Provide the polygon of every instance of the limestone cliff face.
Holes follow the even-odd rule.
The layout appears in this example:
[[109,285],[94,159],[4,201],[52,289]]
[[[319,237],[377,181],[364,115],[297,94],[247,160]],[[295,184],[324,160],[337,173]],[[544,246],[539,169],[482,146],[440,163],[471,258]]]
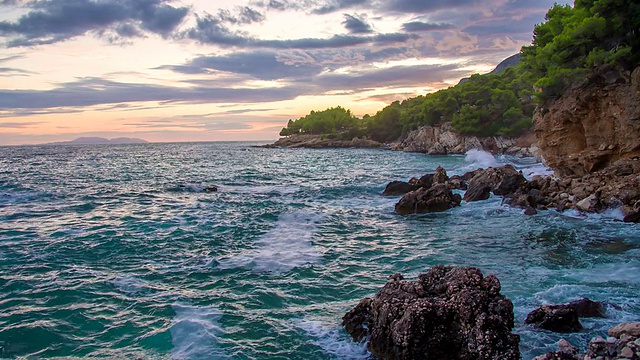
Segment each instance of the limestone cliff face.
[[541,154],[548,166],[553,167],[560,176],[582,176],[603,169],[619,159],[640,156],[640,67],[630,72],[609,67],[600,69],[592,74],[584,83],[569,90],[556,100],[544,105],[539,106],[534,116],[535,132]]
[[424,126],[412,131],[401,141],[391,144],[391,149],[412,152],[420,152],[432,155],[459,154],[463,154],[469,150],[476,149],[488,151],[494,153],[504,153],[525,156],[533,156],[537,149],[534,144],[536,140],[529,136],[524,136],[517,138],[495,137],[481,138],[474,136],[467,136],[454,132],[451,123],[446,123],[439,126]]

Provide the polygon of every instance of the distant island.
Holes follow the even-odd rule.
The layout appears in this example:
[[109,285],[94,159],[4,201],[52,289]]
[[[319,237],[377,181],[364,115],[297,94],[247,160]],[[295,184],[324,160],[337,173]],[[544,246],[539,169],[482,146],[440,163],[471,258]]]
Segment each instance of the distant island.
[[46,145],[79,145],[102,144],[137,144],[148,143],[148,141],[141,139],[137,138],[121,137],[110,139],[99,137],[80,137],[70,141],[55,142],[43,144]]

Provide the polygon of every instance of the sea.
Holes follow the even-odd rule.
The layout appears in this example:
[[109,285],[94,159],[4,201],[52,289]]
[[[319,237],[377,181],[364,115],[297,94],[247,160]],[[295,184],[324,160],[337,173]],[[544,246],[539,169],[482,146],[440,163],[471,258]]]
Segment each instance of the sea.
[[[245,142],[215,142],[207,143],[158,143],[119,145],[0,146],[0,358],[217,359],[370,359],[366,344],[354,342],[341,326],[341,317],[364,297],[373,296],[395,272],[412,280],[435,264],[474,266],[499,278],[503,293],[514,303],[515,333],[520,335],[523,360],[557,349],[556,343],[563,337],[583,350],[588,340],[622,321],[640,321],[640,227],[622,222],[620,210],[613,209],[601,214],[547,211],[526,217],[522,210],[503,205],[500,197],[462,205],[446,212],[406,216],[394,214],[394,205],[400,198],[381,195],[387,182],[425,175],[442,165],[450,176],[483,167],[512,164],[528,177],[553,173],[532,159],[519,159],[474,151],[463,155],[439,156],[374,149],[269,149]],[[584,297],[607,303],[607,318],[582,319],[585,330],[572,334],[557,334],[523,324],[527,314],[540,305],[564,303]],[[215,185],[217,192],[205,191]]]

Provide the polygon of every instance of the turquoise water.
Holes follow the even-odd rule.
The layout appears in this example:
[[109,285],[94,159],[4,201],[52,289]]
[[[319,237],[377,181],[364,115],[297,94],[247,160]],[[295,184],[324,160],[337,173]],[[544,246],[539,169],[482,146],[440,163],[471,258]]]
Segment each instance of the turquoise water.
[[[620,223],[617,211],[587,217],[577,213],[544,212],[527,218],[520,210],[502,206],[499,198],[468,204],[444,213],[402,217],[392,211],[397,198],[379,195],[388,181],[422,175],[441,165],[451,174],[461,174],[474,168],[514,161],[477,152],[466,156],[437,157],[380,150],[348,149],[261,149],[246,143],[195,143],[87,146],[0,147],[0,358],[98,357],[204,359],[365,359],[369,356],[363,344],[353,343],[340,327],[341,316],[363,297],[373,295],[393,272],[400,272],[410,278],[438,263],[476,266],[499,277],[504,292],[514,303],[524,360],[554,348],[561,336],[522,325],[525,315],[540,304],[566,302],[584,296],[609,303],[607,319],[583,320],[586,331],[566,337],[577,346],[619,322],[640,318],[640,232],[637,225]],[[542,166],[520,160],[515,164],[529,174],[544,170]],[[201,191],[209,184],[220,187],[216,194]]]

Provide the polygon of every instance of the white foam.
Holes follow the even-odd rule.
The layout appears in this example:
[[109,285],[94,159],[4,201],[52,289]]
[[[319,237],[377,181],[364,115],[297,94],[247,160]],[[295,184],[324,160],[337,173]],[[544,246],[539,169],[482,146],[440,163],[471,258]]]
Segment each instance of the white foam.
[[179,360],[188,359],[226,359],[228,358],[219,347],[219,342],[218,335],[222,332],[217,323],[222,314],[215,308],[210,306],[197,306],[181,303],[173,303],[172,307],[175,313],[170,330],[173,348],[170,358]]
[[366,348],[366,343],[355,343],[345,334],[341,332],[341,328],[337,326],[332,326],[319,321],[303,319],[295,322],[296,326],[304,331],[315,339],[314,344],[322,348],[328,354],[337,359],[354,360],[371,358],[371,354]]
[[131,276],[117,276],[109,282],[116,287],[120,291],[127,294],[132,295],[136,295],[143,292],[150,290],[148,283],[138,278]]
[[490,153],[486,151],[473,149],[466,152],[465,161],[471,164],[467,166],[474,169],[478,168],[482,168],[495,167],[499,165],[497,159]]
[[621,221],[625,218],[621,208],[614,208],[612,209],[608,209],[603,212],[599,213],[590,213],[582,212],[578,210],[574,209],[569,209],[562,213],[565,216],[573,218],[582,219],[595,222],[598,222],[610,220],[616,220]]
[[634,285],[640,285],[640,261],[631,261],[626,263],[621,262],[602,264],[590,269],[572,274],[571,277],[588,284],[615,283],[624,283]]
[[297,267],[320,262],[323,256],[314,248],[312,241],[313,234],[317,231],[317,222],[322,218],[319,214],[304,212],[295,212],[282,214],[278,220],[275,227],[260,237],[258,241],[254,244],[254,248],[244,253],[228,258],[219,261],[219,268],[223,269],[236,268],[250,268],[257,271],[285,272]]

